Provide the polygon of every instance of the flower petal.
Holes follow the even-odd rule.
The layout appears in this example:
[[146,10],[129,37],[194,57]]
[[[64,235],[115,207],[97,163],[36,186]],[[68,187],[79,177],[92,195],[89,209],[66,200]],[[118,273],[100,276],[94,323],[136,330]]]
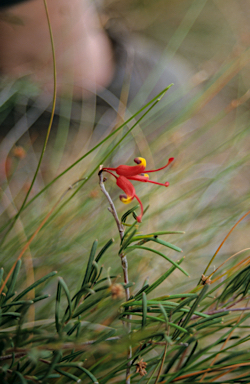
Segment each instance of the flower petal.
[[138,165],[135,166],[121,165],[116,168],[103,168],[103,171],[107,170],[114,171],[120,176],[124,176],[128,178],[130,176],[134,176],[144,172],[146,165],[146,161],[144,158],[140,158],[140,157],[134,160]]
[[117,186],[122,189],[125,193],[125,195],[121,195],[120,198],[123,203],[128,203],[132,201],[135,196],[135,189],[133,185],[127,178],[123,176],[119,176],[116,181]]
[[125,193],[125,195],[120,195],[120,198],[122,202],[126,204],[131,202],[135,197],[140,204],[141,212],[139,216],[137,216],[136,220],[140,223],[143,215],[143,206],[141,201],[137,195],[136,194],[135,189],[133,185],[127,178],[123,176],[119,176],[116,181],[117,186],[122,189]]

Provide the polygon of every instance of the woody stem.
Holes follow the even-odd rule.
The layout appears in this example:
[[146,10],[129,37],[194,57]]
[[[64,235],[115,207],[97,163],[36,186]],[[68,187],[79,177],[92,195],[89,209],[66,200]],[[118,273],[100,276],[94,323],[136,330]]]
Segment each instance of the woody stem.
[[[101,169],[98,175],[99,175],[99,183],[101,190],[104,194],[109,202],[110,208],[109,210],[115,219],[121,240],[123,239],[124,235],[124,228],[122,224],[119,220],[115,206],[110,196],[105,187],[103,179],[103,174],[102,169]],[[128,264],[126,256],[123,251],[118,254],[120,255],[123,272],[124,282],[125,286],[126,284],[125,291],[126,301],[128,301],[130,297],[130,290],[127,286],[129,283],[128,268]],[[131,365],[132,349],[130,345],[129,347],[127,356],[128,358],[126,374],[126,384],[130,384],[130,367]],[[131,324],[129,321],[126,325],[128,334],[131,332]],[[126,318],[131,319],[131,317],[129,314]],[[117,177],[110,172],[109,171],[113,176]],[[106,168],[105,171],[107,171]]]

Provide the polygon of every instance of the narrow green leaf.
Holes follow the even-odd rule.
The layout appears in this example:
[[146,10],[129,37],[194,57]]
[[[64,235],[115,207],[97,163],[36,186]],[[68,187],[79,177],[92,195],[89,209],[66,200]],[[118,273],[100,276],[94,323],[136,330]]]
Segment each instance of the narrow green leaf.
[[[92,245],[91,252],[90,250],[90,255],[88,261],[87,267],[85,273],[81,286],[82,289],[89,281],[91,273],[93,267],[93,263],[97,248],[98,240],[95,240]],[[74,296],[76,298],[74,308],[76,308],[80,300],[81,296],[79,293],[78,294]]]
[[17,279],[21,266],[21,260],[18,260],[18,261],[12,274],[9,286],[8,285],[8,289],[4,302],[5,302],[13,295]]
[[192,357],[195,352],[198,345],[198,341],[195,341],[194,345],[190,353],[187,358],[187,359],[183,365],[182,368],[184,368],[188,366]]
[[62,375],[75,382],[79,382],[77,383],[81,382],[81,379],[78,377],[72,374],[67,371],[65,371],[59,368],[55,368],[55,372],[56,371]]
[[244,291],[243,290],[242,294],[244,298],[247,294],[250,288],[250,278],[246,284]]
[[0,284],[1,284],[4,272],[4,270],[1,266],[0,271]]
[[147,298],[145,292],[143,292],[142,295],[142,329],[145,328],[146,324],[147,314]]
[[113,336],[116,332],[116,329],[110,329],[110,330],[108,333],[106,330],[95,340],[94,344],[98,344]]
[[119,276],[115,275],[112,275],[108,277],[105,277],[99,280],[96,284],[97,285],[98,285],[103,282],[108,280],[117,278]]
[[[68,306],[63,317],[62,322],[63,324],[66,321],[67,321],[71,318],[72,312],[72,306],[71,302],[70,293],[68,288],[64,280],[60,277],[59,278],[59,283],[62,287],[64,291],[68,302]],[[67,320],[66,319],[67,311],[68,313],[68,315]]]
[[83,293],[88,291],[88,290],[91,286],[91,282],[88,282],[88,283],[79,290],[78,290],[74,296],[73,297],[71,301],[73,302],[78,295],[82,295]]
[[61,359],[62,356],[60,351],[54,351],[53,353],[53,357],[51,363],[48,368],[43,378],[42,379],[42,383],[44,384],[48,381],[45,379],[47,379],[55,368],[57,364]]
[[197,298],[197,294],[191,293],[182,293],[180,294],[176,294],[163,296],[162,298],[165,298],[169,300],[174,299],[190,297],[193,297],[195,295]]
[[[177,267],[173,266],[159,278],[145,290],[146,295],[147,294],[151,292],[157,288],[161,283],[173,273],[176,268]],[[184,257],[179,261],[177,261],[177,264],[181,264],[181,263],[184,259]]]
[[189,276],[188,273],[175,262],[168,257],[162,253],[153,249],[147,247],[134,245],[134,246],[127,247],[127,250],[140,249],[155,253],[159,255],[168,261],[181,271],[183,273],[187,276]]
[[121,218],[121,222],[124,223],[125,223],[129,215],[133,213],[139,206],[138,203],[137,205],[133,207],[123,214]]
[[31,290],[35,288],[39,285],[46,281],[48,279],[52,277],[56,274],[57,274],[57,271],[54,271],[52,272],[38,280],[34,283],[22,291],[14,300],[15,301],[17,301],[21,298],[27,293]]
[[[145,235],[137,235],[134,237],[133,238],[131,242],[136,242],[142,240],[150,240],[152,237],[161,235],[166,234],[183,234],[186,232],[180,231],[164,231],[162,232],[158,232],[152,233]],[[179,249],[181,248],[176,247]]]
[[107,293],[102,293],[102,296],[98,296],[95,300],[94,298],[90,303],[89,300],[89,299],[85,302],[80,305],[79,306],[75,311],[72,316],[73,318],[77,317],[87,310],[94,306],[101,301],[107,297],[111,295],[111,293],[109,292]]
[[3,317],[12,316],[10,317],[20,318],[21,316],[21,314],[17,312],[4,312],[6,313],[2,313],[1,316]]
[[45,294],[45,295],[38,296],[33,299],[34,304],[35,303],[39,301],[43,300],[50,297],[50,295],[49,294]]
[[13,306],[26,304],[30,305],[34,303],[34,300],[20,300],[22,301],[7,303],[9,304],[2,305],[2,308],[9,307]]
[[175,363],[176,362],[177,362],[179,358],[192,342],[196,340],[192,337],[187,342],[188,345],[184,345],[179,347],[177,351],[169,362],[164,372],[164,374],[167,374],[172,367]]
[[97,248],[98,240],[95,240],[93,243],[90,254],[88,262],[87,267],[84,278],[82,283],[82,287],[87,283],[89,282],[90,272],[91,274],[92,265],[95,255]]
[[[47,376],[47,379],[56,379],[61,377],[61,375],[59,374],[54,373],[56,374],[51,374]],[[36,376],[37,379],[38,380],[42,379],[43,375],[40,375]]]
[[61,361],[63,362],[69,360],[69,361],[74,359],[84,353],[85,353],[85,350],[79,350],[81,351],[73,352],[72,354],[72,352],[69,354],[63,357]]
[[83,367],[82,366],[80,362],[80,364],[78,363],[73,362],[71,363],[61,363],[57,365],[56,369],[60,369],[62,367],[73,367],[79,369],[83,372],[91,379],[94,384],[99,384],[98,380],[96,378],[90,371]]
[[178,252],[183,252],[182,249],[170,243],[158,238],[153,237],[149,239],[151,240],[149,241],[153,241],[157,243],[165,246]]
[[189,331],[182,327],[177,324],[170,322],[169,321],[169,325],[173,327],[174,328],[175,328],[181,332],[185,333],[189,333]]
[[20,372],[16,371],[15,370],[15,374],[19,377],[20,381],[21,384],[28,384],[27,380],[25,378]]
[[198,297],[198,294],[194,294],[191,296],[189,296],[180,302],[178,306],[174,309],[173,314],[176,312],[180,312],[178,311],[183,307],[187,305],[196,298]]
[[136,220],[130,227],[128,227],[124,234],[123,239],[122,237],[121,243],[121,245],[123,241],[133,229],[138,224]]
[[61,290],[62,286],[58,280],[57,291],[55,307],[55,322],[57,333],[59,333],[61,329],[60,318],[60,308],[61,294]]
[[94,283],[99,274],[99,272],[98,263],[94,260],[92,263],[92,269],[90,274],[89,281],[92,283]]
[[185,234],[185,232],[183,231],[159,231],[157,232],[152,233],[145,235],[148,236],[156,236],[168,234]]
[[101,258],[110,246],[114,243],[114,239],[110,239],[104,246],[100,251],[96,257],[95,260],[96,263],[98,263]]
[[98,380],[96,378],[90,371],[83,367],[79,367],[79,369],[83,371],[92,381],[94,384],[99,384]]
[[72,335],[79,325],[81,323],[78,321],[76,322],[75,323],[67,332],[67,335],[70,335],[68,336]]
[[192,324],[191,326],[196,328],[198,326],[201,324],[208,323],[212,320],[213,320],[219,317],[223,317],[229,314],[231,312],[229,311],[225,311],[225,312],[213,314],[214,315],[209,315],[209,317],[204,319],[200,319],[197,321],[193,323]]
[[142,292],[146,291],[149,286],[149,284],[145,284],[133,297],[133,295],[128,299],[130,300],[134,298],[135,299],[139,299],[139,297],[141,297]]
[[[221,316],[220,318],[210,319],[212,320],[208,319],[206,320],[209,320],[205,323],[201,323],[200,325],[195,326],[195,330],[198,331],[205,328],[209,330],[213,328],[212,327],[216,325],[217,324],[221,324],[223,323],[223,319]],[[189,329],[189,328],[190,327],[186,328]]]
[[130,236],[125,237],[125,236],[123,237],[121,246],[118,253],[120,254],[124,248],[125,250],[129,244],[130,244],[131,240],[137,231],[137,229],[135,229],[128,235]]
[[[182,321],[181,325],[184,329],[188,323],[195,310],[201,301],[208,290],[209,289],[209,285],[207,283],[203,288],[190,309],[189,313],[187,315],[183,321]],[[180,332],[176,332],[173,337],[173,339],[175,339],[179,336]]]
[[169,322],[168,316],[166,311],[165,310],[162,304],[159,304],[159,307],[164,317],[166,325],[166,329],[168,328]]
[[99,279],[101,275],[103,270],[103,266],[102,265],[97,276],[95,280],[95,284],[96,284],[100,283],[101,279],[100,281]]

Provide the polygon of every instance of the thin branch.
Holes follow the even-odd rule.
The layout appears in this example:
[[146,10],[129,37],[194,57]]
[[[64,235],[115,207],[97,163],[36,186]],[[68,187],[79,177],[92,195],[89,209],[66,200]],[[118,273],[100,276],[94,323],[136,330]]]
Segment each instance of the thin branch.
[[[102,166],[100,166],[99,174],[99,183],[101,190],[104,194],[106,197],[108,201],[110,206],[108,209],[114,217],[117,226],[121,241],[123,240],[124,234],[124,228],[118,217],[118,215],[114,204],[110,196],[105,187],[104,182],[102,170]],[[123,274],[125,286],[129,284],[128,268],[128,264],[126,256],[123,251],[119,253],[123,270]],[[130,372],[132,353],[132,349],[130,345],[129,348],[127,358],[128,358],[126,374],[126,384],[130,384]],[[129,287],[125,287],[125,292],[126,300],[128,301],[130,297],[130,291]],[[131,330],[131,324],[129,321],[126,325],[128,333],[129,334]],[[130,319],[133,317],[129,314],[126,318]]]
[[[13,354],[7,354],[9,355],[0,356],[0,361],[4,361],[6,360],[13,359]],[[15,354],[14,355],[15,359],[21,357],[25,356],[28,353],[26,352],[19,352]]]

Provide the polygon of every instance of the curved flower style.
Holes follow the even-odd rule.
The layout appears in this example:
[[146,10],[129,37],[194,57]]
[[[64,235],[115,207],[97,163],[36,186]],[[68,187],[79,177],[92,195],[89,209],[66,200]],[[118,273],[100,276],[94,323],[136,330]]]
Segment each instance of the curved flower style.
[[[139,157],[134,159],[134,160],[137,165],[133,166],[121,165],[115,168],[104,168],[101,170],[107,172],[116,178],[116,183],[118,187],[122,189],[125,193],[125,195],[120,195],[120,200],[126,204],[131,202],[135,197],[140,204],[141,210],[141,214],[137,217],[137,221],[140,223],[143,215],[143,206],[139,198],[136,194],[133,184],[129,181],[132,180],[143,182],[147,182],[168,187],[169,183],[167,182],[164,184],[149,180],[149,176],[148,173],[153,172],[159,171],[167,167],[175,158],[169,158],[168,163],[164,166],[158,169],[154,170],[145,170],[146,166],[146,159]],[[113,171],[117,173],[118,177],[112,172]]]

